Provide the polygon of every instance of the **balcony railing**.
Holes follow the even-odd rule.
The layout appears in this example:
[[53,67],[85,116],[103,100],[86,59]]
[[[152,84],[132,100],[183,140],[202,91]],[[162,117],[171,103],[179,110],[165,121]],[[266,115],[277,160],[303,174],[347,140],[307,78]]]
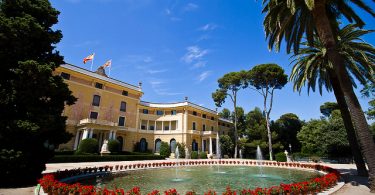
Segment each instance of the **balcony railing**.
[[105,120],[101,120],[95,119],[85,118],[87,119],[83,119],[79,121],[80,126],[81,125],[88,124],[95,124],[99,125],[112,126],[118,126],[118,123],[110,121]]

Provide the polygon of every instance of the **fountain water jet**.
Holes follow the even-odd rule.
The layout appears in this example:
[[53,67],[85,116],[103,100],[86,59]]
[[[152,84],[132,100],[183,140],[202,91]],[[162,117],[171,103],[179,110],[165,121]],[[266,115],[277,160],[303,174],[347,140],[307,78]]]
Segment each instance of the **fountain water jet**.
[[[221,149],[220,145],[219,132],[217,132],[216,145],[216,151],[217,159],[221,160]],[[223,174],[227,172],[221,171],[220,170],[220,165],[218,162],[217,167],[217,173]]]
[[263,157],[262,152],[258,144],[257,149],[256,156],[258,168],[260,177],[265,177],[263,169]]
[[175,153],[176,162],[175,171],[175,178],[171,181],[179,182],[177,181],[181,181],[183,180],[182,178],[178,178],[178,173],[179,157],[179,150],[178,146],[176,146]]

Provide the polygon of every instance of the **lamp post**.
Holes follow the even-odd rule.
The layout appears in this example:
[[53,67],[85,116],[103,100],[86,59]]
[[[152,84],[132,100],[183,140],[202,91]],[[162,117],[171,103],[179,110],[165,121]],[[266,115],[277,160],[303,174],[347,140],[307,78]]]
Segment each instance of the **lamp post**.
[[289,144],[290,152],[291,154],[292,152],[292,148],[291,144]]

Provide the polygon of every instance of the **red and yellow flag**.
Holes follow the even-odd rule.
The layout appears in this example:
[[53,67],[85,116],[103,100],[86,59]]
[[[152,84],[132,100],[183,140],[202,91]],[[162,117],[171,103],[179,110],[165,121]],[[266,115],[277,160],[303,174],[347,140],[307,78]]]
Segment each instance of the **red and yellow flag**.
[[94,53],[88,56],[83,59],[83,63],[86,64],[87,61],[90,61],[94,59],[94,55],[96,55]]
[[103,65],[101,66],[104,68],[111,66],[111,61],[113,60],[109,60]]

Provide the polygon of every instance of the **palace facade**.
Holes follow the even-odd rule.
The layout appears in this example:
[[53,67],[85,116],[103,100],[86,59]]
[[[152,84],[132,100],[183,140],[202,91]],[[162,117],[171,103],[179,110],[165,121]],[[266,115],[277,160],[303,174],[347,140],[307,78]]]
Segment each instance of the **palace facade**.
[[73,106],[66,106],[63,115],[68,116],[67,123],[67,131],[75,135],[68,143],[60,145],[59,149],[72,150],[76,150],[81,140],[88,138],[94,138],[99,140],[99,150],[105,139],[117,139],[120,143],[122,151],[151,151],[157,154],[160,150],[161,141],[168,142],[173,149],[177,142],[185,144],[187,151],[203,151],[211,155],[216,154],[216,140],[218,135],[227,134],[233,125],[231,121],[226,120],[219,117],[216,111],[197,105],[188,101],[188,98],[181,102],[173,103],[154,103],[142,101],[141,98],[143,94],[141,83],[137,86],[133,85],[108,77],[102,67],[95,72],[90,71],[70,64],[65,64],[57,68],[54,73],[61,76],[68,85],[73,94],[78,100]]

